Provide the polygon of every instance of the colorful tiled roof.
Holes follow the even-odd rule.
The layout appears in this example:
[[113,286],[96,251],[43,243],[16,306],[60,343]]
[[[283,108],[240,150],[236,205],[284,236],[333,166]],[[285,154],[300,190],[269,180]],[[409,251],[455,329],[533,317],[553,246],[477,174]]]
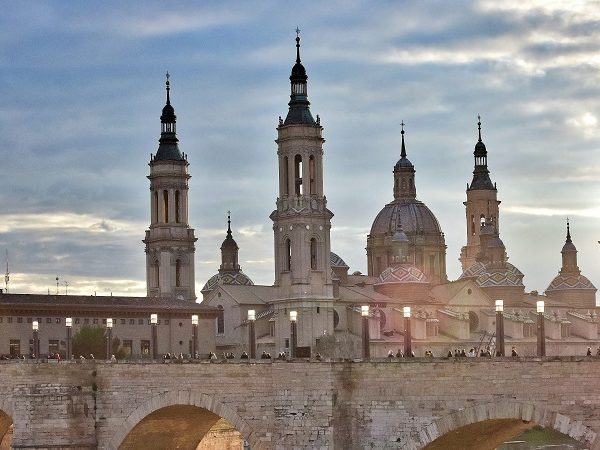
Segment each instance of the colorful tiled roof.
[[414,266],[410,264],[399,264],[385,269],[380,275],[375,285],[398,283],[429,283],[429,281],[424,273]]
[[477,262],[463,272],[459,279],[468,278],[474,278],[478,286],[483,287],[512,286],[524,286],[522,280],[524,276],[515,266],[507,262],[503,268],[495,268],[481,262]]
[[589,279],[582,275],[562,275],[558,274],[552,281],[546,290],[546,292],[550,291],[565,290],[578,290],[587,289],[596,290],[595,286],[591,282]]
[[210,291],[220,284],[223,285],[243,285],[250,286],[254,284],[250,278],[242,272],[224,272],[222,273],[218,273],[213,276],[208,280],[204,286],[201,291],[206,292]]

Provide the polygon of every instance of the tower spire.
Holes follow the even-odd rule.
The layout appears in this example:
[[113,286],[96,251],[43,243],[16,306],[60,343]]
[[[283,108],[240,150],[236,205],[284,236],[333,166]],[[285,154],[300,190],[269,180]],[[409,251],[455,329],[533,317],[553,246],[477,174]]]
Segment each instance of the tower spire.
[[300,55],[300,30],[297,26],[296,31],[296,62],[292,69],[290,77],[291,87],[291,92],[289,106],[289,110],[283,125],[299,124],[318,125],[313,118],[309,108],[310,104],[307,94],[307,78],[306,70],[301,62]]
[[228,211],[228,222],[227,237],[232,237],[231,226],[231,211]]
[[401,148],[401,158],[406,158],[407,154],[406,153],[404,137],[405,132],[404,129],[404,123],[402,120],[401,125],[401,137],[402,141]]
[[170,80],[169,82],[170,75],[168,71],[166,73],[166,104],[169,105],[170,105]]
[[296,31],[295,29],[297,35],[296,38],[296,43],[297,55],[296,62],[297,64],[301,63],[300,54],[300,31],[299,27],[296,27]]
[[481,118],[479,114],[478,115],[478,132],[479,136],[478,138],[478,142],[482,142],[481,131]]
[[566,242],[568,243],[572,243],[570,232],[570,228],[569,219],[567,216],[567,229]]

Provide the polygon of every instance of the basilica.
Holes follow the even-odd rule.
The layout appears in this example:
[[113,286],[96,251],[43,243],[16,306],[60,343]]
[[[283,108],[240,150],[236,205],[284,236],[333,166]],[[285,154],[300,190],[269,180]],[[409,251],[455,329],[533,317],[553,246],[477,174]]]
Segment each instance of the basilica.
[[500,237],[500,212],[497,186],[491,177],[479,118],[472,179],[467,185],[465,207],[466,243],[459,254],[463,273],[457,280],[449,281],[446,274],[446,249],[444,233],[434,213],[417,196],[416,168],[408,158],[403,123],[399,159],[393,166],[393,177],[390,181],[391,199],[374,218],[366,241],[367,275],[351,271],[343,259],[330,249],[330,231],[333,214],[327,203],[323,176],[324,154],[324,128],[318,115],[314,119],[308,98],[308,76],[300,57],[300,37],[296,36],[296,60],[291,72],[291,93],[286,119],[280,118],[277,126],[278,190],[275,209],[270,215],[273,225],[275,256],[275,283],[271,286],[254,285],[249,276],[243,273],[238,261],[239,248],[234,239],[230,219],[221,249],[222,261],[217,273],[202,287],[202,304],[219,310],[215,328],[217,349],[237,353],[248,350],[248,310],[256,313],[256,333],[259,350],[273,353],[290,352],[291,340],[289,311],[297,312],[297,354],[303,356],[360,357],[361,305],[369,306],[370,355],[383,356],[402,347],[405,339],[403,307],[411,307],[411,344],[417,357],[429,352],[442,356],[453,349],[495,347],[496,300],[502,300],[506,347],[517,345],[521,354],[536,354],[536,304],[543,299],[548,354],[585,354],[587,347],[598,347],[595,287],[581,272],[577,264],[577,252],[568,222],[560,259],[556,242],[558,275],[551,280],[545,293],[525,292],[522,272],[508,261],[507,250]]
[[[366,242],[367,275],[351,271],[341,256],[331,250],[330,230],[333,213],[328,204],[324,179],[324,128],[318,115],[313,116],[308,97],[308,75],[301,61],[300,36],[296,37],[296,59],[291,71],[289,108],[285,118],[279,117],[273,157],[278,159],[278,193],[275,210],[271,213],[274,247],[274,285],[255,285],[239,264],[239,248],[234,238],[235,225],[228,216],[220,263],[197,297],[194,262],[197,239],[188,219],[190,164],[178,144],[175,109],[171,103],[169,76],[166,82],[166,103],[160,116],[161,128],[158,150],[150,158],[150,224],[144,235],[147,293],[146,298],[16,294],[0,293],[0,354],[18,357],[36,352],[31,339],[32,325],[36,323],[37,354],[65,353],[67,329],[112,324],[127,357],[149,357],[151,353],[206,356],[210,353],[250,353],[250,330],[254,333],[258,353],[291,354],[292,347],[298,357],[360,358],[364,323],[369,331],[370,356],[382,357],[403,347],[409,335],[415,355],[444,355],[457,349],[494,349],[503,342],[496,342],[496,302],[502,299],[505,347],[517,346],[521,355],[535,355],[537,334],[544,332],[548,355],[582,355],[599,345],[595,288],[578,267],[575,233],[567,221],[564,244],[555,242],[558,272],[544,293],[525,292],[522,272],[508,261],[507,250],[501,238],[499,188],[492,180],[479,118],[472,176],[467,185],[465,207],[466,242],[459,254],[463,272],[457,280],[449,280],[446,273],[446,247],[444,233],[435,215],[417,195],[417,171],[406,147],[404,123],[401,132],[400,155],[389,181],[391,199],[374,218]],[[537,303],[544,302],[542,332],[538,324]],[[411,307],[410,331],[405,330],[404,307]],[[363,320],[361,307],[368,307],[368,318]],[[295,333],[292,337],[290,318],[292,311]]]

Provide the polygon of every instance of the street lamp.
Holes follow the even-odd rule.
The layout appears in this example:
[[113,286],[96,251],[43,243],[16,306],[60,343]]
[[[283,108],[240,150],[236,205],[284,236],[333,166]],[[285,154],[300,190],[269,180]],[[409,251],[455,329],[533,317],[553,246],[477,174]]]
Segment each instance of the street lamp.
[[255,326],[256,314],[255,310],[248,310],[247,314],[247,318],[249,326],[249,346],[250,356],[249,354],[250,359],[256,359],[256,343]]
[[157,331],[158,315],[156,314],[151,314],[152,337],[152,358],[155,360],[159,359],[158,358],[157,337]]
[[38,321],[33,321],[32,323],[33,337],[33,355],[35,359],[39,359],[39,326]]
[[370,358],[370,346],[369,323],[369,307],[370,306],[366,305],[361,306],[362,326],[362,358],[366,359]]
[[541,300],[536,302],[537,311],[538,315],[537,320],[537,356],[546,356],[545,327],[545,319],[544,317],[545,305],[543,300]]
[[108,360],[112,358],[112,335],[113,319],[111,318],[107,318],[106,324],[107,330],[107,355],[106,359]]
[[191,316],[192,326],[192,357],[193,359],[197,358],[198,346],[198,315],[193,315]]
[[499,299],[495,300],[496,318],[496,356],[505,356],[504,326],[503,313],[504,305],[503,300]]
[[72,356],[72,318],[69,317],[65,319],[65,322],[67,330],[66,349],[66,360],[71,360]]
[[412,357],[412,350],[411,325],[410,321],[411,317],[411,310],[410,306],[403,307],[404,325],[404,353],[405,357]]
[[297,336],[297,311],[290,311],[289,315],[290,323],[291,336],[290,343],[290,354],[291,358],[296,358]]

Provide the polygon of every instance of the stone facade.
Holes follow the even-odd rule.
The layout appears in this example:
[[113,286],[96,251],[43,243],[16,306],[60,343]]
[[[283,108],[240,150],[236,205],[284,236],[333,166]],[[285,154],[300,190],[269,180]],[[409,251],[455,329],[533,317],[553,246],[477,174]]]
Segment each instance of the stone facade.
[[[44,449],[51,447],[117,449],[145,417],[152,414],[163,439],[177,438],[177,424],[185,421],[186,414],[161,415],[161,411],[197,411],[206,423],[198,422],[194,427],[209,428],[221,417],[233,425],[254,450],[300,448],[345,449],[419,449],[436,439],[470,424],[498,419],[514,419],[534,422],[569,435],[593,450],[600,450],[600,360],[595,358],[495,359],[418,359],[360,362],[273,361],[211,363],[207,361],[183,364],[143,363],[38,363],[29,361],[0,363],[0,410],[11,417],[14,429],[12,448]],[[139,448],[158,448],[140,436],[135,444]]]

